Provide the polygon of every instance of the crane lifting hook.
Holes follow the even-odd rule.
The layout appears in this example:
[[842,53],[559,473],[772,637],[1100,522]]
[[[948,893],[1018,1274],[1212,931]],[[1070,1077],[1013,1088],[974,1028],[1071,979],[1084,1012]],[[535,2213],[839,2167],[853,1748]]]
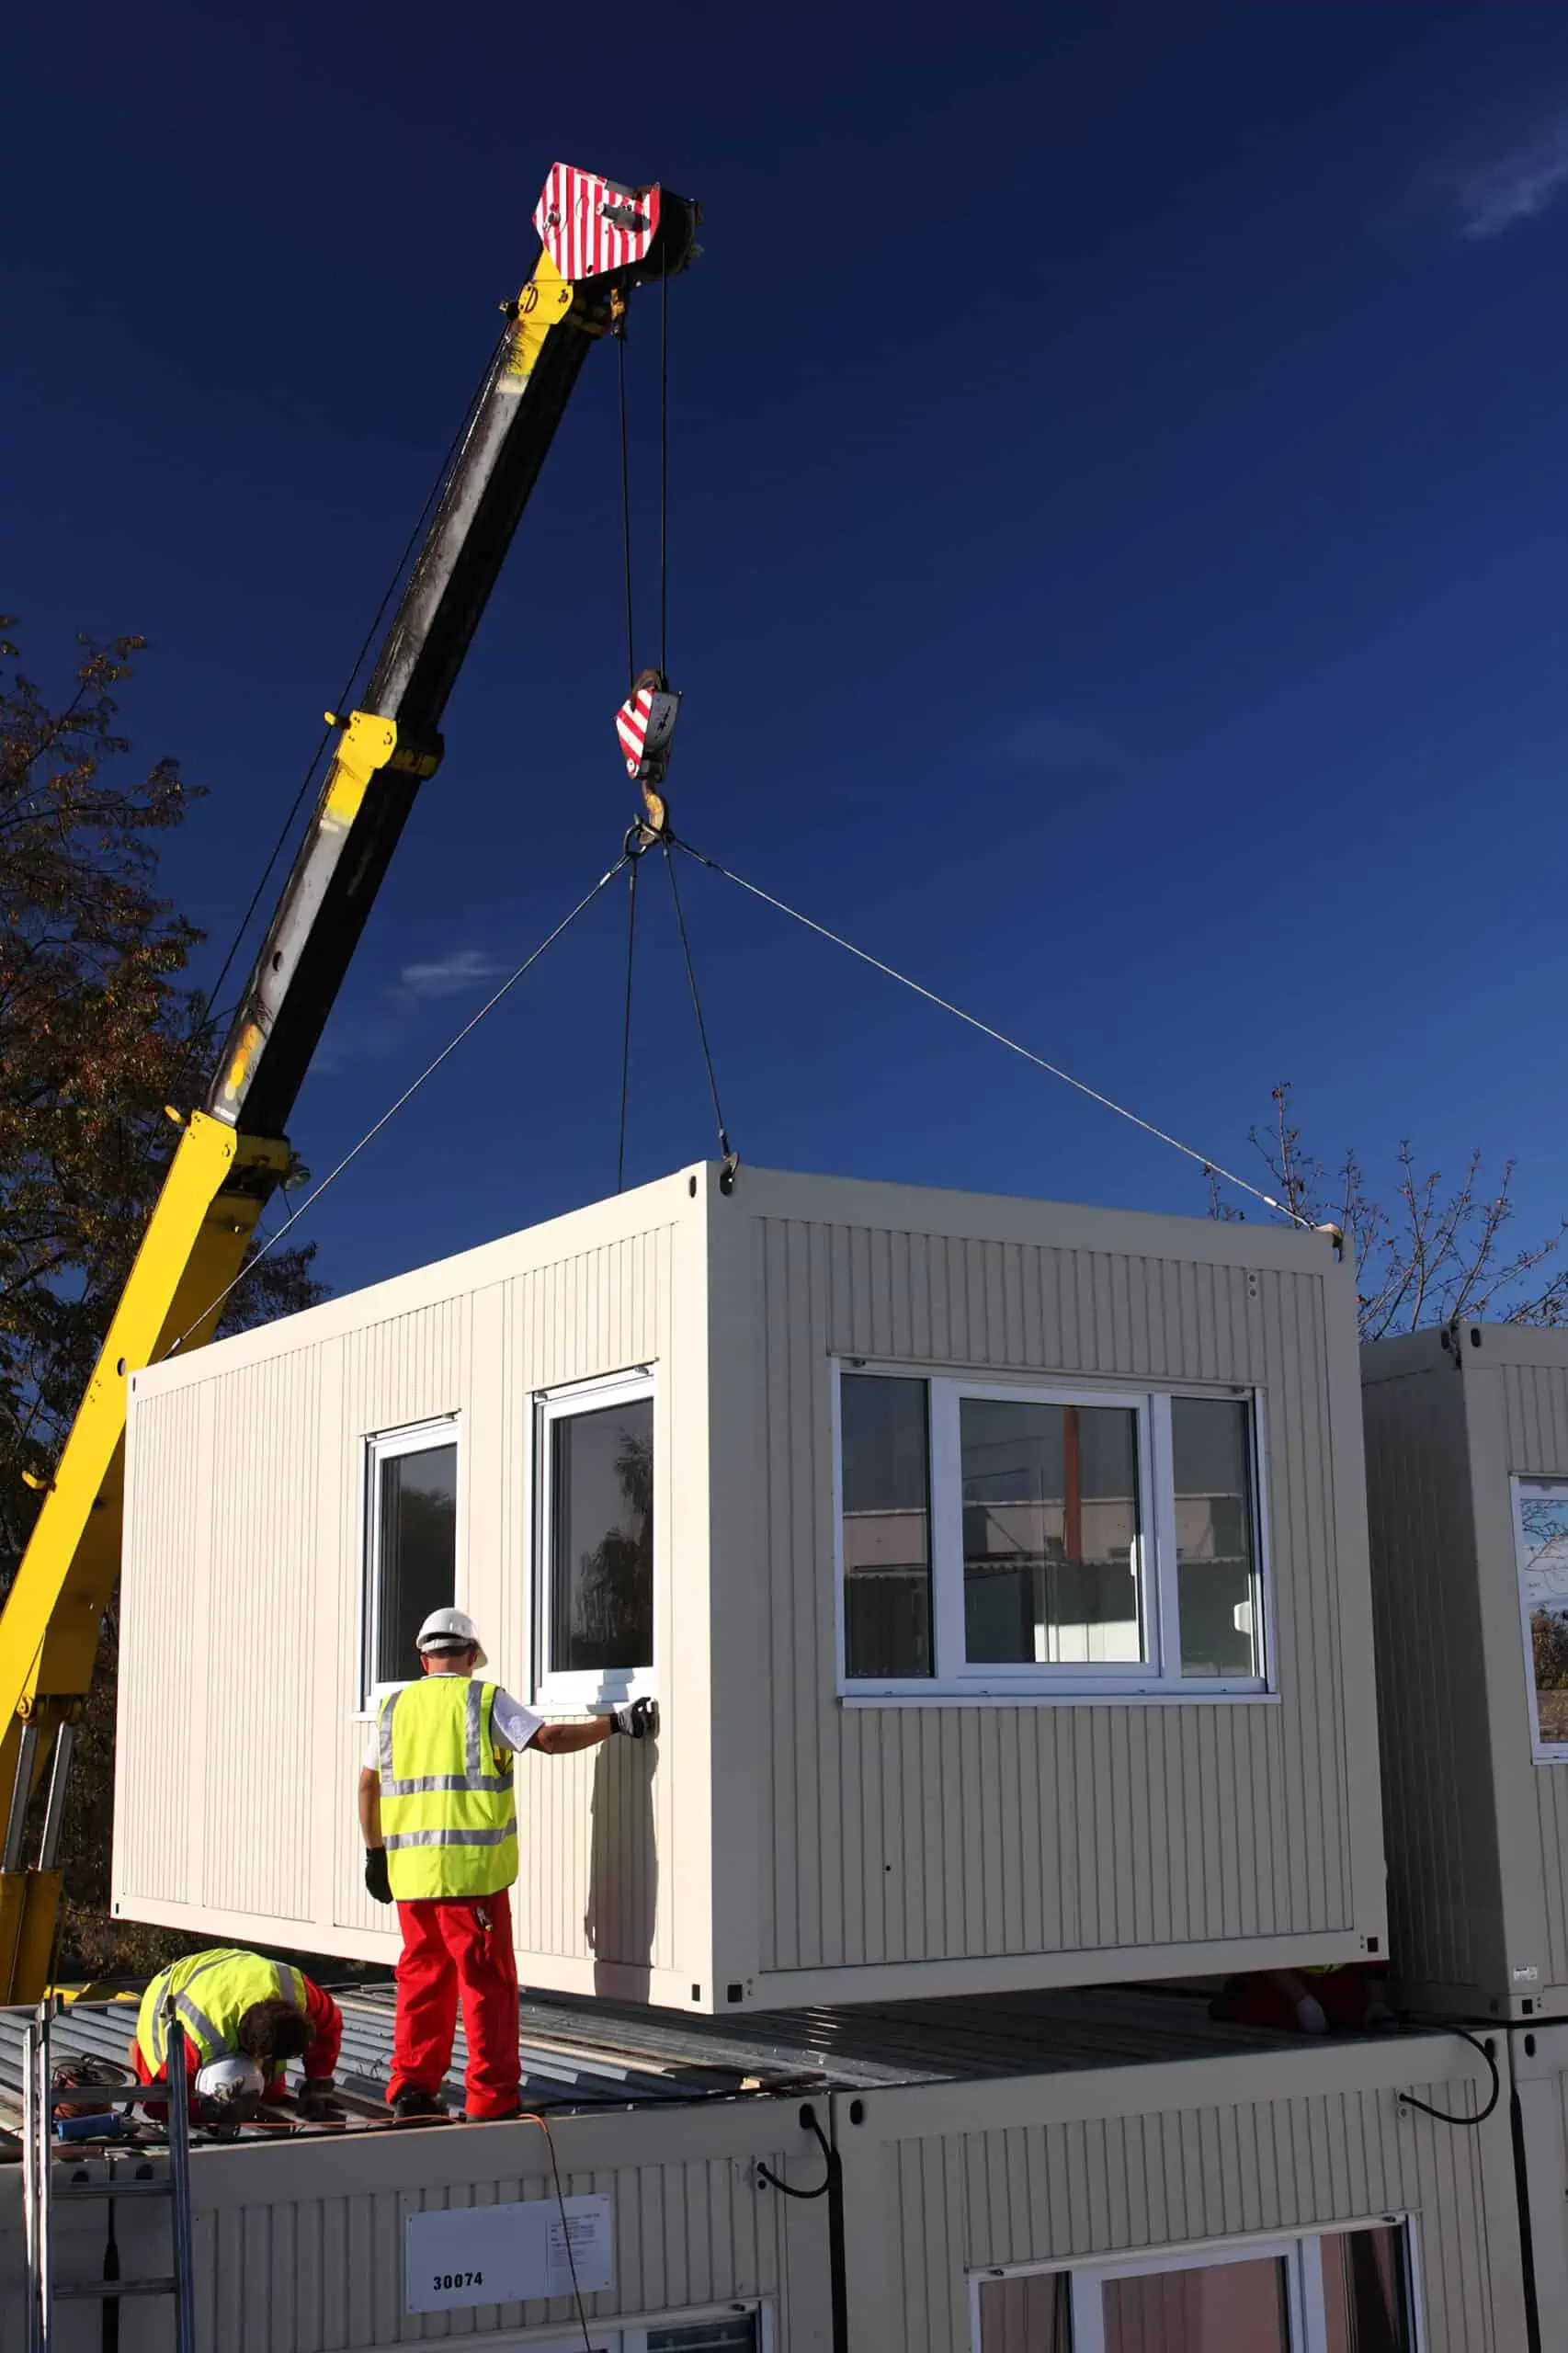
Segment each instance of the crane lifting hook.
[[659,789],[665,779],[681,696],[670,688],[662,672],[649,668],[639,675],[631,693],[617,711],[615,726],[630,778],[642,789],[645,816],[634,824],[628,837],[629,850],[634,835],[642,849],[669,836],[667,807]]

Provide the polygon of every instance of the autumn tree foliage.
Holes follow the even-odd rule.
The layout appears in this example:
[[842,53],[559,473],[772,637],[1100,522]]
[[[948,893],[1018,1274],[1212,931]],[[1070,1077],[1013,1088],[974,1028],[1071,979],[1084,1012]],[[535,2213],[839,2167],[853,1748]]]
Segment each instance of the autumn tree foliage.
[[[1516,1238],[1512,1160],[1488,1180],[1480,1149],[1471,1151],[1457,1176],[1424,1165],[1408,1140],[1399,1144],[1387,1190],[1369,1183],[1357,1151],[1347,1148],[1328,1166],[1304,1142],[1289,1082],[1272,1088],[1273,1115],[1264,1128],[1251,1131],[1251,1142],[1266,1173],[1269,1191],[1296,1218],[1312,1226],[1332,1225],[1342,1231],[1357,1268],[1360,1336],[1369,1341],[1462,1317],[1551,1326],[1568,1324],[1568,1216],[1524,1243]],[[1214,1215],[1232,1220],[1239,1215],[1210,1175],[1210,1209]]]
[[[184,977],[201,936],[155,889],[160,842],[199,795],[168,757],[138,768],[117,725],[117,692],[130,676],[142,640],[80,641],[69,691],[54,699],[18,668],[8,621],[0,618],[0,1593],[7,1587],[39,1508],[38,1488],[58,1455],[178,1135],[165,1108],[187,1108],[200,1099],[214,1043],[205,1005]],[[116,1632],[111,1613],[75,1771],[65,1837],[69,1936],[88,1967],[142,1960],[106,1921]],[[222,1328],[231,1330],[309,1303],[318,1294],[307,1249],[275,1252],[234,1291]]]

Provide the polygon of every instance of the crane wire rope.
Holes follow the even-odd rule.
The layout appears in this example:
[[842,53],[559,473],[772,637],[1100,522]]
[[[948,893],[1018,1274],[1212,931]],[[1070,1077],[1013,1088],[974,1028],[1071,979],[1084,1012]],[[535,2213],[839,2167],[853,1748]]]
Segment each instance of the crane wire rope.
[[668,277],[666,254],[661,262],[660,358],[660,484],[659,592],[660,673],[667,677],[667,612],[669,473],[668,452]]
[[625,319],[619,321],[616,333],[619,361],[619,405],[625,619],[628,689],[629,696],[635,688],[634,608],[627,392]]
[[616,1182],[616,1194],[623,1191],[630,1079],[638,878],[641,858],[629,856],[629,907],[626,974]]
[[[384,616],[473,424],[485,390],[511,330],[505,326],[469,401],[463,419],[446,451],[417,518],[406,540],[332,710],[339,714],[348,707],[360,671]],[[298,814],[335,728],[330,722],[317,745],[212,985],[204,995],[199,1027],[206,1026],[273,871],[293,829]]]
[[[667,614],[669,497],[669,399],[668,273],[666,261],[660,272],[659,517],[658,525],[659,615],[659,674],[667,677]],[[635,605],[631,486],[626,322],[624,315],[618,318],[613,330],[618,347],[619,418],[625,624],[629,693],[635,688],[638,674],[635,654]]]
[[662,844],[701,1051],[703,1055],[722,1156],[733,1174],[737,1162],[727,1134],[690,947],[668,840]]
[[164,1352],[158,1362],[175,1354],[271,1252],[425,1084],[619,873],[628,861],[624,852],[553,929],[516,969],[321,1180],[313,1186],[299,1206],[244,1263],[241,1269]]
[[1305,1231],[1315,1231],[1311,1221],[1241,1176],[949,1000],[679,838],[674,844],[704,867],[1001,1046],[1194,1162],[1208,1174],[1221,1177]]

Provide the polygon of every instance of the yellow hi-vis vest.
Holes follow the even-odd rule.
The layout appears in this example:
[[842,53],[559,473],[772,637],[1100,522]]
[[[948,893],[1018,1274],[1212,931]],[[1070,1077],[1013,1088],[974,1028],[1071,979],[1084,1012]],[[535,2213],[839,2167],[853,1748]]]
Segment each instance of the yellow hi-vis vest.
[[176,2011],[201,2064],[236,2052],[239,2020],[255,2003],[279,1998],[292,2001],[303,2011],[307,2001],[305,1982],[299,1970],[238,1949],[216,1949],[176,1961],[153,1978],[144,1992],[138,2015],[137,2041],[155,2074],[165,2071],[167,2055],[167,2026],[163,2009],[172,1991]]
[[400,1900],[480,1898],[509,1886],[517,1878],[518,1862],[511,1754],[493,1741],[492,1716],[496,1686],[460,1676],[431,1676],[384,1698],[378,1717],[381,1814],[392,1893]]

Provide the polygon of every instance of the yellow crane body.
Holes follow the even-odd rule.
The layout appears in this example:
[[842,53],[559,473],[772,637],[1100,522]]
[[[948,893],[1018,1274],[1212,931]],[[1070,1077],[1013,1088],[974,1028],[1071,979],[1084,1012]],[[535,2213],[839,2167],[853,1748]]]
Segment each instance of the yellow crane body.
[[0,1616],[0,2003],[37,2002],[51,1981],[62,1876],[58,1859],[71,1761],[119,1568],[128,1383],[139,1369],[209,1340],[244,1264],[260,1214],[291,1163],[285,1133],[291,1108],[419,786],[439,764],[441,713],[592,341],[619,328],[632,288],[679,272],[695,255],[699,207],[656,186],[633,189],[558,164],[534,214],[543,248],[492,359],[363,698],[365,707],[347,715],[308,826],[231,1025],[203,1107],[189,1115]]

